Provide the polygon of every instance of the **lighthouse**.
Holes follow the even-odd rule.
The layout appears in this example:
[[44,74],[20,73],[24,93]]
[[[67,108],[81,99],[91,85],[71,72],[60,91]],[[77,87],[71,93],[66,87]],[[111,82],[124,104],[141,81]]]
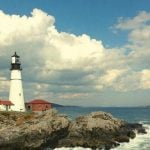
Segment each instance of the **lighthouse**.
[[21,67],[20,56],[18,56],[16,52],[15,52],[11,59],[11,69],[10,69],[11,71],[10,86],[9,100],[14,104],[11,108],[13,111],[20,111],[24,112],[25,110],[24,97],[23,92],[22,81],[21,72],[22,68]]

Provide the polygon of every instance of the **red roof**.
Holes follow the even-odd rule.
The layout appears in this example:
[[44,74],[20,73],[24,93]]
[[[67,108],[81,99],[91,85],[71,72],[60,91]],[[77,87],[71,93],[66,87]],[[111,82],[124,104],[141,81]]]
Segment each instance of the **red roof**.
[[7,100],[0,100],[0,105],[14,105],[11,101]]
[[26,103],[28,104],[52,104],[49,102],[44,100],[38,99],[34,99],[36,100],[33,100],[29,102]]

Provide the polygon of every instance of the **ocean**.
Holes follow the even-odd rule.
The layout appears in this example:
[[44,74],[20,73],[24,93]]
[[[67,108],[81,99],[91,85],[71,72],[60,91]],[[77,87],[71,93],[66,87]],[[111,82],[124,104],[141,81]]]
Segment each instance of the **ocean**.
[[[125,120],[132,123],[141,123],[145,126],[147,133],[148,134],[137,134],[136,138],[132,139],[131,139],[129,143],[122,143],[119,147],[112,149],[115,150],[150,150],[150,107],[58,107],[56,108],[60,113],[65,114],[71,119],[73,120],[77,117],[83,115],[93,112],[98,111],[104,111],[110,113],[115,117]],[[86,148],[77,147],[75,148],[57,148],[54,150],[83,150]]]

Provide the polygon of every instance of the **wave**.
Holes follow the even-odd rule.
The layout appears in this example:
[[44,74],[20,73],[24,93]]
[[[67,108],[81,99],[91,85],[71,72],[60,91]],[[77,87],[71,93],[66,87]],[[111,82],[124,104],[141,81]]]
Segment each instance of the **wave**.
[[55,148],[55,150],[93,150],[90,148],[86,148],[80,147],[70,148],[72,147],[68,148],[63,147],[61,148]]
[[[146,123],[150,123],[146,121],[143,121],[139,123],[142,123],[146,130],[147,134],[137,134],[136,137],[137,138],[131,139],[129,143],[121,143],[120,146],[117,147],[112,149],[113,150],[150,150],[150,142],[149,144],[150,140],[150,124],[144,124]],[[63,147],[61,148],[55,148],[55,150],[92,150],[89,148],[84,148],[80,147],[70,148],[72,147],[68,148]]]
[[[137,138],[131,139],[129,143],[123,143],[119,145],[121,146],[117,146],[119,147],[112,149],[115,150],[150,150],[150,142],[149,144],[150,138],[150,124],[143,124],[144,128],[145,127],[147,134],[137,134],[136,137]],[[144,122],[139,122],[142,123]]]

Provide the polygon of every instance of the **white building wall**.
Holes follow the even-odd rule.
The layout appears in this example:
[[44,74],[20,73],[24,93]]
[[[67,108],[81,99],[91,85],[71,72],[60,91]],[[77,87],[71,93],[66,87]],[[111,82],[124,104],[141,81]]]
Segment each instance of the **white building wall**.
[[4,105],[0,105],[0,111],[5,111],[6,109],[6,108]]
[[[8,109],[8,111],[9,111],[13,110],[11,108],[12,106],[0,105],[0,111],[6,111]],[[6,108],[7,106],[7,109]]]
[[15,105],[11,106],[11,109],[14,111],[25,111],[24,97],[23,92],[22,84],[21,75],[21,71],[19,70],[11,70],[11,74],[10,87],[9,100]]

